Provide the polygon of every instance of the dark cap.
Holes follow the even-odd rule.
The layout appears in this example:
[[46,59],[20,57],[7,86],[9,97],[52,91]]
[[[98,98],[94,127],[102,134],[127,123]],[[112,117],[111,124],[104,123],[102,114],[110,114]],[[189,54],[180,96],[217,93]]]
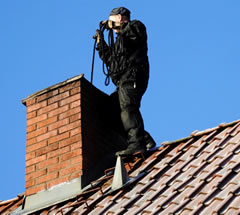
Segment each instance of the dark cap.
[[123,7],[118,7],[120,8],[115,8],[111,11],[110,16],[113,15],[118,15],[118,14],[126,16],[129,18],[130,18],[130,12],[127,8]]

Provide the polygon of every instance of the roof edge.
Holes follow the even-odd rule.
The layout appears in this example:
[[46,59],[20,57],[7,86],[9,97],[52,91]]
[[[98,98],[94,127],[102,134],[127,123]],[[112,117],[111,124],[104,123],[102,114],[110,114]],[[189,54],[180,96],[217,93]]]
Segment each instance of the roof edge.
[[10,199],[2,201],[0,201],[0,206],[11,203],[12,202],[16,201],[24,197],[24,193],[20,194],[18,194],[17,197]]
[[84,74],[80,74],[80,75],[75,76],[64,81],[59,83],[46,88],[36,92],[30,95],[21,101],[23,105],[24,104],[25,105],[27,101],[35,97],[43,94],[47,92],[55,89],[61,86],[63,86],[67,84],[75,81],[80,79],[84,77]]
[[219,130],[218,129],[227,127],[238,123],[239,121],[240,123],[240,119],[229,123],[222,123],[220,124],[216,127],[211,128],[201,131],[196,130],[191,133],[190,136],[182,138],[172,141],[166,141],[162,142],[162,145],[166,146],[169,145],[175,144],[181,142],[186,141],[194,137],[196,137],[204,135],[209,133],[215,130]]

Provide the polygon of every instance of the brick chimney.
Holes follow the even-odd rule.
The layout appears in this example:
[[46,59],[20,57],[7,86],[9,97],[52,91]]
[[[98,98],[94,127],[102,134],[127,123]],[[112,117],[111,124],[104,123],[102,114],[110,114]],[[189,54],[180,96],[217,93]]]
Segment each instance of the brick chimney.
[[26,98],[21,102],[26,105],[27,113],[26,167],[25,188],[26,186],[25,196],[36,195],[45,191],[49,192],[60,185],[77,183],[77,189],[75,184],[72,189],[68,187],[68,192],[72,194],[75,192],[80,192],[90,181],[100,177],[103,173],[104,169],[114,166],[115,162],[114,153],[124,146],[123,139],[118,133],[117,129],[117,124],[112,121],[109,97],[89,83],[82,75],[80,75],[40,91]]

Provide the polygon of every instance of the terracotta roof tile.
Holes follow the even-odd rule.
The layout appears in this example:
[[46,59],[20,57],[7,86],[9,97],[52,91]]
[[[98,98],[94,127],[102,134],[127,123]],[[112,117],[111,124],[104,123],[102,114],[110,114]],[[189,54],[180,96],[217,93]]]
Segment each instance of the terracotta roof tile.
[[221,200],[216,198],[214,198],[208,206],[207,208],[206,206],[200,211],[204,214],[211,214],[215,212],[216,212],[217,205],[218,206],[221,202]]
[[160,201],[149,201],[145,203],[148,205],[148,206],[143,209],[143,212],[147,213],[151,213],[156,211],[160,209],[161,205],[160,205],[162,200],[163,201],[166,199],[162,197],[161,196],[158,200]]
[[16,198],[5,201],[0,202],[0,213],[1,215],[10,214],[8,213],[14,211],[19,207],[21,207],[23,200],[24,196],[25,195],[21,194],[16,197]]
[[184,208],[180,214],[183,215],[192,215],[191,210],[189,210],[185,208]]
[[138,208],[140,207],[134,206],[132,207],[128,210],[126,211],[125,215],[133,215],[138,214],[139,211],[141,211],[143,210]]
[[88,215],[92,215],[101,214],[103,212],[103,208],[97,206],[97,207],[92,210],[92,211],[88,213]]
[[[218,127],[200,132],[195,132],[189,137],[177,141],[169,142],[155,151],[149,152],[143,159],[141,156],[130,158],[130,161],[125,160],[130,179],[139,176],[136,180],[132,182],[127,186],[113,193],[104,195],[98,190],[94,190],[90,193],[80,194],[77,197],[39,211],[38,214],[47,214],[44,212],[52,210],[49,214],[56,214],[57,212],[64,214],[132,214],[178,214],[182,215],[197,214],[238,214],[240,210],[240,200],[239,196],[240,186],[240,121],[227,124],[222,124]],[[101,187],[105,194],[111,187],[112,178],[106,178],[105,182]],[[0,211],[5,206],[9,205],[0,203]]]
[[83,214],[88,211],[88,206],[85,202],[84,204],[82,204],[75,208],[74,209],[72,212],[78,214]]
[[178,206],[178,205],[174,203],[170,203],[166,208],[160,208],[163,210],[159,210],[159,213],[163,212],[161,213],[165,214],[163,213],[168,214],[169,214],[174,211],[175,211],[175,210]]
[[130,215],[134,214],[138,214],[145,211],[145,212],[150,213],[153,211],[149,210],[144,210],[153,202],[147,201],[145,201],[140,207],[136,207],[136,206],[132,208],[128,208],[128,214],[132,214]]
[[229,127],[225,129],[214,137],[214,139],[223,139],[224,138],[229,134],[230,130],[233,130],[231,129],[233,128]]
[[[237,210],[240,210],[240,198],[239,193],[237,197],[235,194],[235,198],[234,196],[232,203],[231,201],[231,207],[229,208],[233,208]],[[231,197],[233,196],[232,194]]]
[[238,210],[231,208],[227,210],[225,214],[224,212],[224,215],[238,215],[239,214],[239,210]]
[[238,133],[240,132],[240,123],[239,122],[235,125],[235,129],[232,133],[233,137],[234,136]]

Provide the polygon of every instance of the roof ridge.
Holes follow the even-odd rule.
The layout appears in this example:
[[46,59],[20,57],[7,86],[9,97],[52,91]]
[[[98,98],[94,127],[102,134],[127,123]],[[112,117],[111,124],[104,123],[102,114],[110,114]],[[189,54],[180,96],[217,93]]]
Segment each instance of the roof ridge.
[[240,119],[229,123],[224,123],[226,122],[221,123],[217,126],[212,128],[206,129],[202,131],[200,131],[196,130],[191,133],[190,136],[182,138],[172,141],[166,141],[162,142],[162,145],[170,145],[185,141],[186,141],[194,137],[198,137],[209,133],[213,131],[217,130],[221,128],[225,128],[231,126],[240,122]]

